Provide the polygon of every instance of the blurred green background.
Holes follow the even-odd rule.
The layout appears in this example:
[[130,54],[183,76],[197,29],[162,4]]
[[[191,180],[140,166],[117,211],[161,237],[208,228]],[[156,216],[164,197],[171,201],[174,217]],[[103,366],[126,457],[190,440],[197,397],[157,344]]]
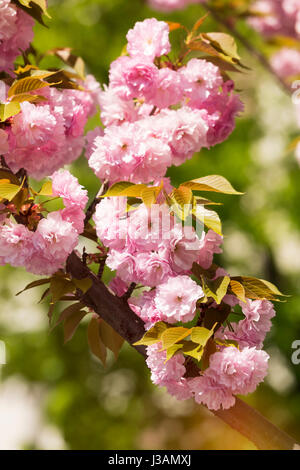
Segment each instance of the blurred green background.
[[[14,294],[34,278],[23,271],[2,266],[0,292],[0,339],[6,342],[7,364],[1,368],[0,401],[0,449],[254,449],[253,445],[225,425],[206,410],[190,401],[178,402],[151,384],[148,371],[141,357],[128,347],[124,346],[116,364],[111,358],[106,371],[89,352],[86,339],[86,325],[82,324],[71,342],[64,346],[62,330],[58,328],[50,334],[47,323],[46,305],[37,304],[39,291],[29,291],[16,298]],[[275,424],[300,439],[300,365],[292,365],[292,342],[300,338],[300,228],[299,205],[300,195],[299,168],[293,155],[285,150],[297,131],[292,103],[269,74],[265,73],[241,47],[242,61],[251,67],[251,71],[234,76],[245,105],[245,111],[237,123],[236,130],[226,142],[198,155],[181,167],[170,170],[173,183],[208,174],[220,174],[228,178],[236,188],[246,193],[243,197],[224,196],[219,211],[224,223],[225,244],[221,262],[232,274],[256,275],[276,283],[280,289],[291,296],[287,302],[276,305],[277,313],[273,328],[266,341],[266,348],[271,356],[268,379],[247,400]],[[47,21],[50,30],[37,25],[34,44],[41,51],[56,47],[70,46],[85,59],[88,69],[102,83],[106,83],[109,63],[119,55],[125,43],[125,34],[136,22],[150,16],[181,22],[190,27],[203,13],[197,4],[172,15],[160,15],[146,7],[143,0],[53,0],[49,2],[52,21]],[[72,168],[82,184],[88,188],[92,197],[97,191],[97,181],[82,157]],[[246,26],[241,26],[254,42],[260,46],[258,38]],[[215,30],[219,27],[208,18],[205,28]]]

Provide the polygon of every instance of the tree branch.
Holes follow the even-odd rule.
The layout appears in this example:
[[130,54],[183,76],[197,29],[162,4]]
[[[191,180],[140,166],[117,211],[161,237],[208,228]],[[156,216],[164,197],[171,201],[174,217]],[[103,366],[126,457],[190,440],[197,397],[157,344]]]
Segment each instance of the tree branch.
[[108,188],[109,184],[108,180],[105,180],[102,185],[97,195],[91,203],[87,210],[86,215],[84,222],[85,227],[93,215],[95,211],[97,205],[101,200],[101,196],[106,193],[106,192]]
[[251,441],[261,450],[295,450],[298,446],[297,442],[287,434],[276,427],[257,411],[237,397],[235,406],[227,410],[222,410],[214,411],[214,414],[234,429],[239,432]]
[[[91,308],[113,328],[130,344],[146,358],[145,346],[133,346],[133,343],[139,340],[144,335],[144,323],[130,308],[126,300],[112,294],[105,285],[81,260],[74,252],[69,257],[67,261],[67,272],[73,277],[77,279],[91,278],[93,282],[92,286],[80,299],[85,305]],[[254,409],[238,398],[237,397],[235,406],[227,410],[219,410],[214,412],[215,415],[242,434],[255,444],[258,448],[266,450],[273,449],[287,450],[292,449],[297,445],[296,441],[285,433],[281,431]],[[187,367],[187,376],[196,376],[195,366],[191,368]]]
[[205,2],[202,5],[205,10],[210,13],[217,23],[221,24],[226,30],[238,39],[241,44],[248,50],[250,54],[258,60],[261,64],[277,81],[286,93],[291,94],[291,90],[284,80],[279,77],[271,66],[267,58],[250,43],[233,25],[229,24],[227,20],[222,18],[216,10]]
[[[84,279],[88,277],[93,281],[92,287],[82,296],[81,301],[107,322],[111,327],[131,345],[141,339],[145,332],[144,323],[130,308],[127,302],[111,293],[105,285],[81,260],[74,252],[68,257],[67,264],[67,272],[73,277],[77,279]],[[145,357],[146,355],[145,346],[133,346]]]

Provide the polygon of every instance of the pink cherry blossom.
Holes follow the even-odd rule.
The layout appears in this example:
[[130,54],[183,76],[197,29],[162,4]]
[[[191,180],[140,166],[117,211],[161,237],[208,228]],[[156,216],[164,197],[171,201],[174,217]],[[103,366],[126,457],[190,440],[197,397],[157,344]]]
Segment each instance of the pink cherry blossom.
[[128,41],[127,50],[131,57],[140,57],[144,56],[152,61],[155,58],[169,53],[171,48],[169,40],[169,25],[165,22],[156,20],[154,17],[150,19],[147,19],[142,22],[137,22],[133,29],[129,30],[126,37]]
[[111,65],[109,75],[110,81],[110,85],[120,98],[127,100],[134,98],[144,98],[148,99],[152,97],[156,91],[158,75],[158,69],[152,62],[148,61],[141,57],[131,58],[127,56],[122,56],[115,60]]
[[0,41],[1,45],[0,56],[0,71],[12,72],[14,68],[14,60],[20,55],[21,51],[25,51],[28,47],[33,37],[33,29],[34,21],[30,16],[20,9],[9,0],[0,0]]
[[242,350],[232,347],[225,347],[222,351],[214,353],[210,358],[209,368],[205,370],[204,375],[213,379],[220,385],[228,389],[234,394],[246,394],[254,392],[258,384],[263,381],[267,373],[269,355],[264,351],[247,347]]
[[186,322],[190,321],[194,318],[196,309],[196,301],[204,295],[201,287],[198,285],[191,279],[187,276],[177,276],[168,279],[168,281],[159,285],[156,290],[155,304],[157,309],[162,313],[166,321],[170,323],[175,323],[179,321]]
[[194,396],[196,403],[205,405],[211,410],[219,410],[220,408],[227,409],[231,408],[235,403],[235,398],[229,390],[210,377],[208,376],[200,376],[189,380],[189,386]]
[[223,238],[212,230],[210,229],[206,234],[203,232],[201,240],[201,247],[198,254],[198,262],[204,269],[208,269],[211,266],[213,258],[213,254],[222,253],[220,246],[223,242]]
[[64,203],[66,207],[75,206],[81,209],[84,209],[88,201],[87,191],[79,184],[77,179],[67,170],[62,170],[54,173],[51,178],[52,180],[52,185],[53,195],[58,196],[63,198]]

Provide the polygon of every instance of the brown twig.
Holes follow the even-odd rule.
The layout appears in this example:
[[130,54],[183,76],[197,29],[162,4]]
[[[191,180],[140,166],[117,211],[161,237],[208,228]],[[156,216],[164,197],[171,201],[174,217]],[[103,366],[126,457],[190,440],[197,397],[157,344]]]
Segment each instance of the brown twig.
[[220,24],[230,33],[248,50],[250,54],[258,60],[261,64],[277,81],[284,90],[286,92],[290,95],[291,91],[289,87],[281,77],[279,77],[271,66],[267,58],[250,43],[236,28],[223,18],[219,14],[213,7],[209,5],[205,1],[202,5],[205,10],[210,13],[213,18]]
[[88,208],[86,214],[84,225],[88,225],[87,224],[91,218],[95,211],[97,205],[101,200],[101,196],[106,193],[106,192],[108,188],[109,184],[108,180],[105,180],[102,185],[97,195],[91,203]]

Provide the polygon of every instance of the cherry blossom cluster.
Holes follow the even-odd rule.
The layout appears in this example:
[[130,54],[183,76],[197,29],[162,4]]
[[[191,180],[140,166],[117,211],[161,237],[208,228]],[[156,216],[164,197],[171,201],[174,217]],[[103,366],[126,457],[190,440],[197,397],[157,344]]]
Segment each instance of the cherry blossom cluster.
[[[94,217],[98,237],[109,249],[107,264],[118,276],[113,285],[118,294],[124,293],[130,284],[134,283],[157,289],[144,292],[139,298],[134,297],[130,299],[130,304],[136,314],[142,318],[148,328],[157,321],[164,320],[170,323],[181,321],[190,321],[194,316],[196,302],[203,294],[202,289],[192,280],[188,276],[194,262],[198,263],[204,268],[209,268],[212,262],[213,254],[221,252],[222,237],[210,230],[206,234],[203,230],[200,238],[191,226],[188,231],[179,223],[171,213],[167,204],[154,204],[149,208],[143,204],[126,215],[126,198],[105,198],[97,207]],[[168,297],[173,294],[175,298],[181,296],[181,301],[177,301],[177,309],[173,310],[174,304],[168,305]],[[194,299],[191,304],[187,301],[190,295]]]
[[82,188],[75,177],[66,170],[55,172],[52,177],[53,196],[62,198],[65,208],[60,210],[51,212],[44,217],[40,211],[42,207],[33,204],[27,208],[27,214],[32,224],[30,229],[24,224],[13,221],[11,216],[15,212],[13,207],[2,205],[1,210],[0,241],[0,265],[10,264],[15,267],[24,267],[28,272],[46,275],[52,274],[63,267],[68,256],[77,246],[79,234],[83,231],[84,209],[87,202],[87,191]]
[[234,129],[236,115],[244,108],[238,96],[234,94],[234,83],[230,80],[224,81],[219,68],[209,61],[201,59],[191,59],[184,65],[178,66],[171,62],[168,55],[172,49],[169,40],[169,27],[167,23],[152,18],[138,23],[127,34],[127,55],[121,56],[111,64],[109,75],[109,84],[100,95],[101,116],[105,129],[98,129],[89,135],[87,154],[90,166],[101,180],[108,180],[112,183],[121,180],[148,183],[163,177],[170,165],[180,165],[204,147],[209,147],[224,141]]
[[[193,321],[199,308],[198,302],[204,295],[202,288],[191,277],[192,263],[197,263],[204,269],[209,269],[212,265],[214,253],[221,253],[222,238],[211,230],[199,236],[191,226],[187,235],[166,204],[155,205],[150,207],[141,204],[134,210],[127,213],[125,198],[112,197],[104,199],[97,207],[94,218],[98,237],[109,249],[107,264],[117,275],[110,284],[110,288],[119,296],[125,295],[131,283],[135,283],[144,288],[138,296],[134,295],[128,301],[131,308],[145,323],[145,328],[149,329],[159,321],[163,321],[169,324],[185,323]],[[271,319],[275,314],[272,303],[266,300],[249,300],[243,302],[231,295],[226,295],[223,301],[232,307],[239,305],[242,309],[244,318],[230,327],[221,327],[214,336],[219,342],[216,352],[210,356],[209,367],[194,377],[186,377],[186,359],[180,352],[166,362],[166,353],[159,342],[147,348],[147,362],[153,383],[167,388],[168,392],[180,400],[194,397],[197,403],[203,403],[211,409],[228,408],[235,404],[234,394],[247,394],[253,392],[266,375],[269,355],[262,348],[265,336],[271,327]],[[224,270],[217,268],[216,278],[225,274]]]
[[[89,75],[82,84],[84,90],[59,89],[52,87],[45,87],[38,90],[38,94],[46,99],[36,103],[25,101],[20,104],[22,111],[10,119],[10,125],[1,130],[0,137],[0,149],[11,169],[15,172],[22,168],[26,169],[30,176],[39,179],[51,174],[55,171],[78,158],[81,154],[85,144],[84,129],[89,117],[95,114],[99,89],[99,85],[93,76]],[[0,99],[2,103],[8,102],[6,95],[6,85],[0,81]]]
[[[127,34],[127,52],[111,64],[108,84],[102,91],[93,76],[88,76],[74,89],[57,88],[47,83],[39,90],[30,91],[29,98],[20,101],[20,110],[0,123],[1,172],[10,172],[11,181],[1,177],[2,189],[15,190],[14,180],[21,182],[15,197],[5,193],[0,206],[0,265],[10,264],[38,275],[51,275],[64,268],[67,258],[77,246],[79,235],[84,232],[85,215],[84,210],[88,200],[87,193],[67,170],[58,169],[79,157],[85,145],[89,164],[99,179],[109,186],[116,182],[143,183],[144,192],[156,195],[156,203],[148,204],[142,195],[136,206],[126,197],[102,196],[93,216],[102,257],[110,270],[116,273],[109,287],[119,297],[125,296],[132,311],[143,320],[146,332],[158,322],[173,326],[204,319],[209,312],[224,306],[242,310],[242,319],[230,326],[220,326],[214,332],[215,351],[210,355],[208,368],[197,368],[197,375],[188,373],[189,360],[179,351],[168,360],[160,342],[147,347],[147,362],[154,384],[166,387],[169,393],[180,399],[193,398],[211,409],[230,408],[235,402],[234,395],[252,393],[267,373],[268,354],[262,350],[264,338],[271,326],[271,319],[275,314],[271,303],[266,300],[239,300],[233,295],[225,295],[221,305],[211,297],[208,302],[205,286],[194,274],[194,265],[205,272],[213,268],[213,256],[222,252],[222,237],[212,230],[198,230],[194,222],[186,228],[170,208],[170,198],[175,190],[166,176],[167,169],[172,165],[180,165],[203,148],[208,148],[224,141],[235,128],[235,118],[243,108],[232,81],[224,77],[218,67],[206,59],[186,59],[184,54],[172,62],[168,23],[151,18],[136,24]],[[0,69],[11,73],[16,55],[27,46],[31,37],[24,25],[32,25],[32,20],[7,0],[0,0],[0,38],[4,53],[0,51]],[[84,137],[84,128],[89,117],[95,113],[98,103],[104,128],[97,128]],[[51,190],[34,192],[29,185],[28,176],[39,179],[51,175]],[[172,0],[166,1],[152,0],[151,5],[170,11],[196,1]],[[50,200],[60,197],[65,207],[48,213],[46,200],[41,202],[40,197],[50,192]],[[0,103],[11,106],[11,95],[5,82],[0,81]],[[228,275],[222,268],[216,268],[212,282]],[[16,42],[20,35],[24,43]],[[85,226],[93,232],[93,225]],[[183,193],[190,190],[184,185]],[[38,100],[30,99],[34,93]]]
[[13,64],[16,58],[20,55],[20,51],[25,51],[28,47],[33,38],[33,29],[34,21],[30,16],[20,9],[9,0],[0,0],[0,71],[11,72],[13,71]]
[[[227,409],[233,406],[235,402],[234,395],[239,394],[245,395],[254,392],[257,387],[264,379],[267,373],[269,355],[261,349],[264,338],[271,326],[271,319],[275,314],[272,303],[266,300],[257,300],[253,301],[248,299],[246,303],[240,302],[245,319],[239,321],[234,328],[234,332],[229,331],[228,328],[218,330],[216,336],[220,341],[233,338],[238,342],[238,346],[219,346],[217,351],[210,356],[209,365],[201,374],[192,378],[186,376],[186,363],[183,354],[178,353],[166,362],[166,351],[162,350],[161,343],[157,343],[147,348],[148,359],[147,364],[151,371],[152,381],[157,385],[166,387],[169,393],[179,400],[184,400],[193,397],[197,403],[206,405],[210,410]],[[175,298],[169,295],[169,306],[172,302],[176,306]],[[178,278],[177,289],[180,289],[181,282]]]

